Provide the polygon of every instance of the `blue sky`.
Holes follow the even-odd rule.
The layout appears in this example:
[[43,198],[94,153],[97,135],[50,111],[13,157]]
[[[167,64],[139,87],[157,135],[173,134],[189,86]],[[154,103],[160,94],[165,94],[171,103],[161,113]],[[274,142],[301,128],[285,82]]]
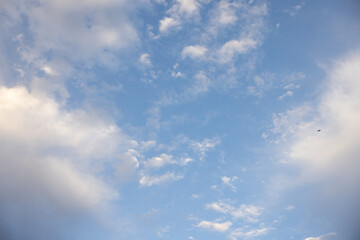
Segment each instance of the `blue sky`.
[[1,0],[0,5],[0,231],[1,239],[97,239],[116,240],[179,239],[199,240],[203,239],[350,240],[359,238],[360,217],[359,213],[360,127],[360,3],[355,0],[344,1],[334,0],[305,1],[265,0],[140,0],[136,1],[120,0]]

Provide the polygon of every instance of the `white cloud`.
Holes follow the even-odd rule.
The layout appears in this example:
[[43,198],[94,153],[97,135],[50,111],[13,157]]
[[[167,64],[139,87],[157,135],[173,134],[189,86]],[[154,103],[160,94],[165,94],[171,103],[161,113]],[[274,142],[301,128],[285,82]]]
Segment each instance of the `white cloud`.
[[222,232],[226,232],[232,225],[233,224],[229,221],[221,223],[217,222],[206,221],[202,221],[195,226],[202,228],[203,228],[207,230]]
[[250,38],[244,38],[246,39],[236,40],[232,40],[225,43],[218,51],[218,61],[221,63],[226,63],[230,61],[238,54],[244,54],[253,49],[257,46],[258,42]]
[[272,83],[271,78],[272,80],[272,76],[267,74],[264,75],[266,76],[260,76],[256,75],[254,78],[254,85],[250,86],[247,87],[248,93],[251,95],[261,97],[265,94],[265,91],[269,89],[271,87]]
[[139,182],[141,185],[145,186],[149,186],[161,184],[168,182],[175,181],[182,179],[184,177],[181,175],[176,175],[175,173],[171,172],[167,172],[161,175],[157,175],[153,176],[147,175],[142,176]]
[[184,20],[189,20],[189,19],[199,15],[199,9],[200,5],[198,1],[196,0],[176,0],[176,1],[170,8],[167,12],[168,16],[165,16],[161,21],[160,19],[159,30],[163,34],[168,32],[171,30],[176,30],[181,28],[181,25]]
[[157,237],[160,238],[168,238],[169,236],[168,237],[170,230],[170,226],[168,225],[160,229],[156,232]]
[[207,51],[207,48],[203,46],[198,45],[194,45],[192,46],[188,46],[184,47],[181,54],[182,54],[182,58],[184,58],[188,57],[194,59],[203,57]]
[[214,22],[219,23],[222,25],[229,25],[235,24],[235,23],[238,19],[238,17],[236,15],[236,8],[237,8],[241,5],[236,2],[230,2],[226,0],[221,0],[217,5],[217,7],[215,11]]
[[181,77],[184,75],[180,72],[176,72],[172,71],[171,76],[176,78]]
[[213,83],[212,82],[206,75],[204,72],[200,71],[195,75],[193,84],[185,89],[184,91],[179,93],[175,92],[167,92],[163,95],[161,100],[158,101],[158,105],[166,105],[179,104],[187,102],[192,100],[205,93],[209,91]]
[[195,97],[200,94],[204,93],[208,91],[212,83],[209,78],[208,78],[204,72],[201,71],[197,73],[195,77],[195,81],[194,83],[188,91],[188,93],[191,95],[189,96]]
[[288,211],[290,211],[294,209],[295,207],[293,205],[289,205],[284,208],[284,209]]
[[213,148],[220,143],[220,140],[216,139],[210,139],[206,138],[201,142],[199,142],[193,141],[191,144],[195,151],[196,150],[201,152],[205,152]]
[[203,160],[206,155],[206,152],[210,150],[216,146],[216,145],[220,144],[221,141],[219,139],[215,138],[211,139],[206,138],[201,142],[191,141],[190,144],[194,151],[199,153],[200,155],[200,160]]
[[233,206],[229,203],[225,201],[217,201],[219,202],[214,202],[206,205],[207,208],[210,209],[226,214],[230,215],[235,219],[241,219],[247,222],[254,223],[258,221],[258,217],[262,214],[263,208],[256,206],[243,204],[239,207],[237,208]]
[[[346,166],[351,167],[356,166],[356,157],[358,154],[358,149],[356,145],[360,138],[360,97],[358,93],[360,89],[359,79],[360,73],[358,66],[360,63],[360,56],[353,56],[341,61],[336,62],[335,68],[330,71],[328,75],[328,86],[324,90],[320,100],[313,110],[315,115],[310,121],[305,119],[294,125],[296,129],[293,133],[294,141],[290,148],[289,157],[297,163],[304,165],[309,172],[318,176],[332,174],[341,170],[345,170]],[[313,134],[317,129],[321,129],[321,134]],[[294,124],[290,120],[287,124]],[[288,112],[284,117],[290,116]],[[320,149],[328,149],[325,151]],[[308,117],[308,114],[303,117]]]
[[[356,52],[340,60],[335,61],[327,70],[326,84],[322,84],[322,90],[315,103],[307,103],[301,106],[281,114],[275,115],[273,133],[279,134],[278,141],[287,140],[284,158],[287,163],[299,167],[301,171],[298,181],[302,184],[317,182],[318,186],[316,192],[322,192],[319,197],[317,193],[313,193],[312,198],[316,199],[316,203],[322,206],[326,204],[334,215],[330,218],[339,226],[355,234],[357,226],[355,226],[344,219],[354,219],[354,223],[360,218],[354,214],[359,211],[360,192],[356,183],[360,181],[358,170],[360,166],[358,159],[360,152],[358,145],[360,141],[360,67],[360,54]],[[346,227],[343,222],[347,222]]]
[[235,176],[231,178],[229,177],[223,176],[222,178],[221,176],[221,181],[222,179],[223,184],[231,188],[231,190],[235,192],[236,191],[236,187],[234,186],[234,182],[239,178]]
[[[35,228],[30,233],[35,234],[42,231],[37,226],[49,225],[60,212],[65,217],[70,217],[82,212],[86,212],[98,210],[100,206],[104,206],[111,200],[117,197],[117,191],[101,177],[104,164],[115,167],[116,163],[131,161],[128,165],[135,166],[125,169],[129,174],[136,170],[136,162],[132,159],[119,159],[118,155],[137,144],[123,134],[117,126],[95,114],[91,114],[83,110],[77,109],[69,111],[64,109],[53,99],[35,92],[30,92],[24,87],[18,87],[12,88],[0,87],[0,143],[2,147],[0,154],[0,194],[2,198],[0,205],[3,217],[17,222],[18,229],[28,226],[28,219],[32,219]],[[0,228],[12,231],[9,221],[1,221]],[[21,238],[26,238],[22,234],[26,232],[15,230]]]
[[126,179],[130,179],[135,171],[139,166],[139,163],[138,158],[141,156],[140,153],[133,149],[129,149],[129,150],[121,155],[120,158],[122,161],[116,165],[116,171],[118,178],[122,179],[122,180]]
[[152,64],[150,59],[150,55],[147,53],[145,53],[141,55],[139,59],[139,62],[144,65],[149,66],[153,65]]
[[178,10],[180,14],[184,14],[190,16],[195,15],[193,14],[198,14],[198,10],[200,5],[199,4],[197,0],[177,0],[177,1],[179,5],[179,10]]
[[179,161],[179,164],[184,166],[188,164],[190,164],[188,163],[195,161],[191,158],[187,157],[183,158]]
[[305,3],[306,2],[301,2],[300,4],[296,5],[294,7],[287,9],[285,9],[282,11],[288,14],[293,17],[296,16],[299,11],[304,7]]
[[262,236],[267,234],[267,233],[272,229],[263,227],[264,228],[254,229],[249,229],[239,228],[230,233],[229,238],[233,240],[242,239],[253,239],[256,237]]
[[309,113],[311,110],[310,106],[307,104],[305,104],[300,107],[288,110],[284,113],[274,114],[273,117],[273,126],[269,133],[264,134],[267,136],[272,135],[270,134],[278,135],[278,139],[275,139],[275,143],[278,143],[285,140],[290,136],[294,135],[298,131],[304,130],[298,127],[306,123],[303,120]]
[[259,31],[262,26],[263,22],[263,18],[267,13],[267,7],[266,3],[262,3],[254,4],[249,1],[248,3],[244,1],[238,0],[232,1],[226,0],[222,0],[217,3],[212,11],[210,11],[210,24],[206,32],[209,33],[214,37],[219,35],[219,31],[227,30],[226,27],[233,26],[240,23],[244,23],[244,27],[240,34],[242,36],[246,35],[250,37],[255,37],[253,36],[258,35]]
[[[25,1],[19,1],[9,4],[8,8],[10,13],[13,18],[12,21],[22,14],[27,17],[30,33],[34,41],[33,47],[29,48],[29,46],[19,49],[22,55],[28,62],[32,62],[50,50],[54,53],[58,53],[62,56],[66,56],[67,59],[76,61],[81,60],[96,59],[103,64],[107,65],[111,65],[111,59],[116,58],[109,51],[105,52],[104,50],[118,51],[133,44],[138,39],[136,31],[131,22],[127,17],[130,9],[127,5],[127,1],[120,1],[108,0],[104,1],[92,0],[74,1],[50,0],[45,0],[38,4],[30,4]],[[113,9],[118,9],[117,14],[112,14]],[[87,13],[92,12],[91,16]]]
[[177,20],[171,17],[164,17],[160,22],[159,30],[161,33],[165,33],[169,31],[174,28],[178,27],[180,24],[181,23]]
[[195,199],[199,199],[200,197],[200,195],[198,194],[192,194],[192,198]]
[[290,90],[287,91],[282,95],[277,98],[280,100],[281,100],[286,97],[290,97],[293,96],[293,91],[288,91]]
[[145,141],[141,142],[141,149],[146,150],[144,151],[154,148],[156,145],[156,140],[148,140],[150,141]]
[[335,233],[330,233],[316,237],[311,237],[304,239],[307,240],[336,240],[338,239]]
[[159,156],[149,159],[144,163],[145,167],[154,168],[159,168],[164,166],[168,164],[172,164],[176,163],[175,159],[174,161],[172,155],[168,155],[164,153]]
[[53,75],[57,73],[55,72],[54,71],[50,66],[49,66],[45,66],[40,69],[42,70],[48,75]]

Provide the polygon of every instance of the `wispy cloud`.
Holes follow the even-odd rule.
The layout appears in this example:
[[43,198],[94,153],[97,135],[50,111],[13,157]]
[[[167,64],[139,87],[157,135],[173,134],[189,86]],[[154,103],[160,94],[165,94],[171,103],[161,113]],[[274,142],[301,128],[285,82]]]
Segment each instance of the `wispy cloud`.
[[263,208],[256,206],[243,204],[238,207],[236,207],[232,206],[229,202],[225,201],[217,201],[219,202],[214,202],[206,205],[207,208],[217,211],[221,213],[227,214],[231,216],[235,219],[241,219],[247,222],[251,222],[254,223],[258,221],[258,217],[262,214]]
[[230,187],[231,190],[235,192],[236,192],[237,189],[235,185],[234,186],[234,182],[239,178],[235,176],[230,178],[231,177],[224,176],[222,178],[221,176],[222,183],[226,186]]
[[142,176],[139,182],[141,185],[145,186],[149,186],[161,184],[165,183],[179,180],[183,178],[183,176],[182,175],[178,175],[172,172],[167,172],[161,175],[153,175],[155,176],[146,175]]
[[300,4],[296,5],[295,6],[291,8],[285,9],[283,11],[288,14],[292,17],[296,16],[299,11],[305,6],[305,2],[301,2]]
[[242,239],[254,239],[254,238],[268,234],[268,232],[272,229],[270,228],[264,227],[262,228],[256,228],[252,229],[238,228],[233,231],[230,233],[229,238],[233,240]]

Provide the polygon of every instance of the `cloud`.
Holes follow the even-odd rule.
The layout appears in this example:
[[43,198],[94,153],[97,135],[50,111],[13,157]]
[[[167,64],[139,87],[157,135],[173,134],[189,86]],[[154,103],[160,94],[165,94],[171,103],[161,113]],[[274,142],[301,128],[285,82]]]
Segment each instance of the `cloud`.
[[211,139],[205,138],[202,142],[192,141],[190,141],[190,144],[194,151],[199,153],[200,155],[200,160],[203,160],[206,155],[206,151],[207,152],[213,148],[221,142],[219,139],[215,138]]
[[284,209],[288,211],[290,211],[294,209],[295,207],[293,205],[289,205],[284,208]]
[[161,21],[160,19],[159,29],[160,33],[167,33],[171,31],[172,30],[176,30],[181,28],[181,25],[184,20],[191,18],[197,15],[198,17],[200,4],[197,0],[176,0],[176,1],[167,11],[167,15],[169,16],[165,16]]
[[235,2],[230,2],[226,0],[223,0],[219,2],[214,10],[214,17],[211,19],[216,23],[222,25],[230,25],[235,24],[235,23],[238,19],[237,15],[236,14],[236,9],[241,6],[238,2],[234,1]]
[[[329,86],[325,88],[319,102],[314,110],[314,115],[310,121],[304,120],[295,126],[297,130],[301,129],[304,131],[294,131],[295,140],[291,146],[289,153],[289,157],[306,168],[310,174],[315,174],[317,176],[339,173],[338,170],[345,170],[343,168],[346,163],[353,167],[356,166],[356,158],[358,150],[355,146],[360,138],[360,120],[360,98],[357,93],[360,89],[359,78],[360,70],[356,67],[360,62],[360,55],[350,57],[342,61],[337,62],[335,68],[328,73],[328,82]],[[320,128],[324,132],[320,135],[314,135],[312,130]],[[327,149],[326,153],[320,150],[320,149]],[[312,159],[316,159],[315,163]]]
[[168,155],[164,153],[159,156],[149,159],[144,163],[145,167],[154,168],[159,168],[164,166],[168,164],[172,164],[176,163],[175,159],[174,161],[172,155]]
[[211,209],[221,213],[230,215],[231,216],[235,219],[241,219],[245,221],[250,223],[254,223],[258,222],[258,218],[261,214],[263,210],[263,208],[251,205],[242,204],[237,208],[233,206],[229,203],[225,201],[217,201],[219,202],[214,202],[206,205],[207,209]]
[[[251,86],[248,86],[247,89],[249,94],[255,96],[261,97],[263,96],[265,91],[271,86],[271,80],[270,82],[267,78],[266,80],[267,80],[266,82],[264,78],[257,75],[257,76],[254,77],[254,82],[255,84]],[[271,77],[269,76],[265,76],[269,78]]]
[[168,182],[175,181],[182,179],[184,177],[181,175],[176,175],[175,173],[171,172],[167,172],[161,175],[157,175],[153,176],[147,175],[142,176],[139,182],[141,185],[145,186],[149,186],[161,184]]
[[253,39],[249,38],[244,38],[246,39],[236,40],[232,40],[225,43],[218,51],[218,61],[221,63],[226,63],[232,60],[236,55],[240,54],[244,54],[253,49],[257,46],[258,42]]
[[202,221],[196,225],[197,227],[206,229],[207,230],[221,232],[226,232],[232,225],[233,224],[229,221],[221,223],[217,222],[206,221]]
[[168,105],[180,104],[188,102],[193,100],[209,91],[213,84],[213,82],[206,75],[203,71],[199,71],[194,77],[193,80],[194,80],[192,85],[187,87],[181,92],[180,93],[176,92],[171,92],[167,91],[167,92],[163,94],[161,100],[160,100],[156,103],[161,106]]
[[[30,92],[24,87],[9,88],[0,86],[0,143],[2,147],[0,154],[0,188],[2,216],[0,220],[0,229],[7,229],[8,238],[21,239],[37,239],[37,235],[41,233],[45,235],[60,229],[52,229],[55,223],[67,219],[90,212],[95,212],[117,197],[118,193],[109,183],[102,178],[104,164],[115,167],[117,162],[123,162],[124,166],[135,166],[127,169],[129,173],[136,171],[136,160],[132,159],[129,164],[125,164],[130,160],[117,158],[118,155],[137,144],[122,133],[120,129],[110,121],[103,119],[98,115],[78,109],[71,110],[65,110],[53,99],[45,95]],[[31,231],[27,228],[29,219],[34,224]],[[40,227],[44,225],[48,227],[48,231]],[[68,226],[70,232],[76,229]],[[16,222],[16,230],[12,227]],[[58,218],[59,213],[64,218]]]
[[141,55],[139,59],[139,62],[144,65],[147,66],[151,66],[152,64],[150,59],[150,55],[147,53],[145,53]]
[[184,75],[180,72],[176,72],[172,71],[171,76],[176,78],[181,77]]
[[236,188],[233,183],[239,178],[235,176],[231,178],[224,176],[222,177],[221,178],[221,179],[224,185],[225,185],[231,188],[232,191],[236,192]]
[[271,229],[269,228],[264,227],[262,228],[254,229],[250,229],[238,228],[231,232],[229,236],[229,238],[233,240],[242,239],[253,239],[256,237],[262,236],[267,234]]
[[131,178],[136,170],[139,166],[139,163],[138,158],[141,156],[139,152],[133,149],[129,149],[128,151],[120,155],[121,162],[116,164],[116,173],[118,178],[122,180],[132,179]]
[[277,98],[280,100],[284,99],[282,98],[293,96],[293,91],[288,91],[290,90],[287,91],[282,95]]
[[292,17],[296,16],[299,11],[304,7],[305,3],[306,2],[301,2],[300,4],[296,5],[294,7],[287,9],[285,9],[282,11],[288,14]]
[[203,57],[207,51],[207,48],[203,46],[197,45],[193,45],[195,46],[188,46],[184,47],[181,54],[182,56],[182,58],[184,58],[188,57],[194,59]]
[[191,16],[195,14],[198,14],[199,4],[197,0],[177,0],[178,5],[179,3],[178,10],[180,14],[184,14],[188,16]]
[[315,103],[307,103],[284,113],[274,116],[274,127],[271,132],[277,134],[277,141],[287,141],[284,158],[288,164],[299,167],[301,172],[298,180],[300,184],[318,183],[316,191],[322,194],[313,193],[318,197],[311,196],[317,199],[316,204],[329,209],[326,218],[331,220],[350,234],[358,235],[358,228],[359,216],[354,212],[359,212],[360,191],[356,183],[360,181],[358,170],[360,166],[358,159],[360,152],[358,145],[360,141],[360,94],[360,71],[358,67],[360,63],[360,52],[356,52],[336,61],[327,70],[327,78]]
[[336,240],[338,239],[335,233],[327,233],[329,234],[322,235],[318,237],[311,237],[304,239],[307,240]]
[[[128,14],[131,8],[126,0],[120,1],[108,0],[104,1],[94,0],[86,0],[74,2],[66,0],[45,0],[38,4],[33,4],[26,1],[18,1],[11,3],[6,3],[9,15],[11,16],[8,21],[22,21],[17,16],[23,15],[26,16],[29,31],[27,32],[33,40],[33,47],[25,46],[19,49],[23,59],[29,62],[33,62],[49,51],[65,57],[67,60],[78,61],[93,59],[107,66],[112,66],[111,60],[117,59],[114,53],[123,49],[131,45],[138,40],[137,32],[130,20],[128,20]],[[116,14],[113,12],[116,8]]]
[[249,1],[249,4],[243,1],[235,0],[236,1],[220,0],[210,12],[210,23],[207,29],[207,33],[213,36],[217,37],[220,31],[224,32],[228,31],[228,28],[237,24],[242,23],[244,24],[243,31],[239,32],[241,36],[247,35],[244,33],[251,33],[250,35],[254,36],[253,33],[258,32],[259,28],[262,25],[263,17],[267,15],[267,6],[265,2],[261,2],[257,4],[254,4]]
[[288,139],[289,137],[294,135],[297,131],[301,131],[298,126],[305,125],[304,119],[312,110],[308,103],[301,106],[287,110],[285,113],[273,114],[273,125],[269,132],[262,135],[266,138],[271,135],[276,135],[277,137],[273,140],[275,143],[279,143]]
[[173,18],[169,17],[164,17],[160,22],[159,30],[161,33],[165,33],[176,27],[178,27],[180,24],[181,23],[177,20]]

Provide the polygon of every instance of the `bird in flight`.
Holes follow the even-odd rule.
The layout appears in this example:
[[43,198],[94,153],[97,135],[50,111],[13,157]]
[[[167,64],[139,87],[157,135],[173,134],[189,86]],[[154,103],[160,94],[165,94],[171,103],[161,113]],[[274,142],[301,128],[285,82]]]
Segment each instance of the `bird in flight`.
[[317,132],[320,132],[321,130],[322,129],[318,129]]

